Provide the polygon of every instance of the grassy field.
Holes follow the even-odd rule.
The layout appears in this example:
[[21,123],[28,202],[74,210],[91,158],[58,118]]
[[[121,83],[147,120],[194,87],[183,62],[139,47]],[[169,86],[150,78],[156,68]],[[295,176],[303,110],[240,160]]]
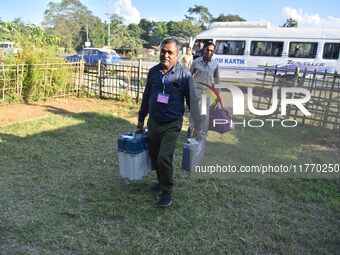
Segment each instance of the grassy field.
[[[119,177],[119,167],[116,149],[118,136],[135,128],[137,108],[118,105],[116,110],[100,110],[82,113],[72,113],[50,109],[58,114],[26,122],[0,127],[0,254],[200,254],[339,254],[340,248],[340,183],[339,179],[255,178],[232,178],[227,176],[192,174],[189,178],[181,169],[181,149],[186,133],[182,132],[175,158],[175,179],[174,202],[171,208],[160,209],[148,190],[155,179],[155,172],[138,182],[126,182]],[[322,133],[316,129],[300,128],[295,133],[282,129],[257,129],[251,130],[241,128],[224,135],[210,134],[208,146],[215,146],[215,152],[223,150],[229,162],[236,165],[268,163],[339,163],[339,148],[333,148],[331,135]]]

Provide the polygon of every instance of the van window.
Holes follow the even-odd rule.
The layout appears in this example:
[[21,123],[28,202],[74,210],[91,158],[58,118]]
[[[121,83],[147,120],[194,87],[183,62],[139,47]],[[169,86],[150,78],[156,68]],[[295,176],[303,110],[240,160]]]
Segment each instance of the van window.
[[264,56],[275,57],[279,57],[282,55],[283,47],[284,42],[270,41],[253,41],[251,42],[250,55],[255,56]]
[[291,42],[289,45],[289,57],[296,58],[315,58],[316,56],[317,51],[318,43],[312,42]]
[[323,59],[338,59],[339,57],[339,53],[340,43],[326,43],[324,44],[323,55]]
[[211,39],[198,39],[200,40],[196,40],[194,44],[192,49],[194,53],[195,52],[198,51],[203,49],[203,48],[206,44],[206,43],[214,41]]
[[245,43],[246,43],[245,41],[227,40],[219,40],[217,41],[216,42],[216,54],[235,55],[244,55]]

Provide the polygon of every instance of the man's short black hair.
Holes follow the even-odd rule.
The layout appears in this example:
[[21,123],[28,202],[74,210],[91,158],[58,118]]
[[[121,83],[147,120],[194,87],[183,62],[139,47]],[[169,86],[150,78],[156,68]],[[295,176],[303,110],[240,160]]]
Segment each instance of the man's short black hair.
[[166,44],[171,43],[175,43],[176,45],[177,50],[179,47],[179,40],[175,37],[170,37],[163,39],[164,40],[160,43],[160,47],[162,50],[162,47]]
[[215,46],[214,47],[214,49],[216,49],[216,45],[211,41],[207,42],[204,46],[204,49],[211,45]]

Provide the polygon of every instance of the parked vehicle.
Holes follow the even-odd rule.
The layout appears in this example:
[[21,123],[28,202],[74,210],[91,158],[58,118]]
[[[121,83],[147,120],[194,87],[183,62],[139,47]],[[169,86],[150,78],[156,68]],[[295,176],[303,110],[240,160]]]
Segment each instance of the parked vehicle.
[[121,60],[120,56],[113,50],[106,48],[84,48],[75,55],[65,57],[65,60],[71,62],[78,62],[82,59],[84,60],[87,65],[97,65],[97,64],[99,60],[105,65],[114,63],[115,62],[120,62]]
[[4,55],[5,54],[12,52],[15,54],[19,53],[20,49],[15,47],[13,42],[7,41],[1,41],[0,44],[0,54]]
[[245,78],[256,77],[256,73],[263,70],[265,66],[275,66],[292,69],[298,67],[302,70],[313,71],[316,69],[318,73],[340,71],[340,60],[339,56],[340,48],[340,29],[296,28],[271,28],[269,23],[259,22],[217,22],[211,24],[209,29],[197,35],[191,45],[194,52],[200,50],[200,45],[204,44],[209,41],[213,41],[217,47],[213,59],[219,63],[222,77],[239,78]]

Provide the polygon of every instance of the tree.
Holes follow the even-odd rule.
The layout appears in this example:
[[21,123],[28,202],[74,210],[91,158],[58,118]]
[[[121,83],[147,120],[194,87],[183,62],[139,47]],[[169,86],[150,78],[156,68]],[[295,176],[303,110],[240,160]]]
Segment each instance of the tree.
[[140,38],[146,42],[144,45],[145,47],[150,45],[149,41],[150,41],[151,32],[153,29],[155,25],[155,22],[147,20],[148,19],[142,18],[144,19],[141,19],[138,25],[142,30],[142,33]]
[[94,17],[92,22],[91,23],[86,25],[87,26],[82,26],[80,33],[79,38],[76,42],[77,48],[76,46],[76,50],[78,50],[82,48],[84,44],[85,41],[87,41],[87,36],[93,47],[101,47],[106,45],[107,39],[107,33],[106,24],[103,23],[100,18],[96,17]]
[[230,14],[227,15],[221,14],[217,17],[212,19],[212,22],[225,22],[242,21],[246,21],[246,20],[238,15],[234,15]]
[[187,19],[190,21],[196,21],[201,24],[202,28],[204,29],[208,28],[207,27],[210,23],[213,17],[211,13],[209,11],[207,7],[199,5],[194,5],[194,7],[190,7],[187,12],[191,15],[195,15],[197,17],[185,15],[186,19]]
[[197,23],[190,22],[189,20],[184,20],[177,22],[173,21],[169,21],[167,24],[167,26],[168,34],[180,37],[191,37],[196,35],[201,32],[202,32],[202,30],[201,26]]
[[62,39],[62,46],[68,49],[81,47],[85,43],[84,39],[81,35],[86,29],[87,25],[89,26],[94,23],[95,23],[96,19],[92,14],[92,12],[88,10],[86,6],[81,3],[80,0],[62,0],[60,3],[50,2],[47,9],[44,14],[43,26],[47,29],[51,30],[55,35],[59,35]]
[[128,29],[131,35],[136,38],[141,38],[142,35],[145,31],[141,28],[137,25],[139,24],[137,24],[132,23],[128,25]]
[[169,36],[166,24],[166,22],[155,22],[155,25],[153,29],[152,30],[149,41],[150,45],[159,45],[160,43],[164,38]]
[[120,16],[117,14],[112,14],[110,18],[110,26],[113,28],[121,26],[124,26],[124,18]]
[[138,25],[140,28],[147,32],[147,31],[151,31],[153,28],[155,24],[155,22],[147,20],[148,19],[142,18],[144,19],[141,19]]
[[[116,14],[115,14],[111,16],[110,30],[111,36],[110,44],[112,48],[129,50],[131,51],[133,55],[141,51],[142,50],[144,41],[138,37],[133,33],[137,31],[135,30],[129,30],[129,29],[123,22],[123,18]],[[139,26],[135,24],[129,27],[134,28],[138,30],[135,26]]]
[[0,22],[0,40],[7,40],[14,41],[18,46],[22,47],[26,44],[25,42],[34,44],[38,48],[48,45],[54,46],[58,46],[60,42],[60,38],[50,33],[41,27],[33,24],[26,24],[20,19],[16,19],[12,22]]
[[298,21],[292,18],[287,19],[286,22],[280,27],[298,27]]
[[13,26],[14,24],[17,29],[17,30],[21,31],[19,30],[24,30],[26,26],[25,22],[20,18],[15,18],[12,22]]
[[12,40],[13,36],[15,35],[18,30],[18,29],[17,25],[11,22],[1,22],[0,20],[0,40]]
[[110,18],[110,35],[111,33],[110,40],[110,46],[112,46],[114,48],[119,48],[123,46],[124,46],[124,42],[126,41],[126,37],[129,37],[129,32],[128,34],[127,28],[124,24],[123,18],[120,16],[116,14],[112,14]]

